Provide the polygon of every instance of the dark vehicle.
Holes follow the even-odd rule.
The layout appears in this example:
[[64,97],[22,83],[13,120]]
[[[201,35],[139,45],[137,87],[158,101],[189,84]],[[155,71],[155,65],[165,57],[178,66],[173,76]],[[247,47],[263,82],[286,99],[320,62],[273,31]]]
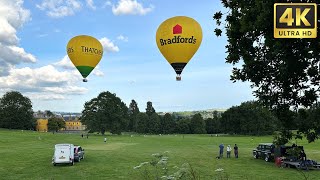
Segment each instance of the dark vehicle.
[[74,148],[74,160],[78,162],[80,162],[82,158],[83,160],[85,156],[85,152],[84,149],[81,148],[83,147],[75,145]]
[[260,143],[257,148],[253,150],[253,157],[257,159],[259,159],[257,158],[263,159],[267,162],[274,159],[274,153],[275,145],[271,143]]
[[268,162],[269,161],[274,160],[278,157],[282,157],[280,158],[285,159],[292,161],[297,161],[299,158],[299,154],[301,150],[305,150],[303,148],[303,146],[295,146],[297,145],[291,146],[287,146],[283,145],[275,147],[275,145],[271,143],[260,143],[257,148],[253,150],[253,157],[257,159],[259,159],[257,158],[263,159]]

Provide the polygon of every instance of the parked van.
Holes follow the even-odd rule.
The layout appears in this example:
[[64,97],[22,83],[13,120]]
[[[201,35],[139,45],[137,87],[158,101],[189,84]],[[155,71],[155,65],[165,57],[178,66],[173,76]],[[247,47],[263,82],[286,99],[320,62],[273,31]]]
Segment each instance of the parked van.
[[54,166],[57,164],[62,164],[66,163],[72,165],[74,165],[74,145],[72,144],[56,144],[55,147],[54,155],[52,159],[52,162]]

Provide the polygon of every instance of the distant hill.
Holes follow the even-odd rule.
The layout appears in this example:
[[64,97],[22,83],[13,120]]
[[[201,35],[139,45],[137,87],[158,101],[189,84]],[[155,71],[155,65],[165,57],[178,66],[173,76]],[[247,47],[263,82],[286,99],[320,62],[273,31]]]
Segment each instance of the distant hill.
[[[190,117],[194,115],[195,114],[200,113],[204,119],[211,118],[213,118],[213,112],[216,111],[220,114],[227,110],[225,109],[209,109],[205,110],[189,111],[167,112],[158,112],[159,115],[166,115],[164,114],[169,113],[174,116],[179,117]],[[81,113],[67,112],[55,112],[53,113],[58,114],[64,116],[70,115],[79,117],[80,115],[81,117]]]
[[203,118],[205,119],[209,118],[213,118],[213,112],[216,111],[217,111],[219,115],[222,115],[220,114],[227,110],[224,109],[210,109],[206,110],[190,111],[171,112],[160,112],[157,114],[162,115],[166,115],[164,114],[169,113],[174,116],[185,117],[190,117],[194,115],[195,114],[200,113]]

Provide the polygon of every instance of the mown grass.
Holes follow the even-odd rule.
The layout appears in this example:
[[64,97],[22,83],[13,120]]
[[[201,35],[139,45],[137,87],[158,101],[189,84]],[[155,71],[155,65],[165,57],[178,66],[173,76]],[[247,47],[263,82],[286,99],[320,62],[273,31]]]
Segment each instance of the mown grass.
[[[195,170],[201,179],[267,179],[265,180],[288,179],[296,180],[304,179],[304,175],[311,179],[319,179],[320,171],[299,171],[295,169],[290,169],[278,168],[272,163],[259,160],[253,159],[252,154],[252,150],[259,142],[272,142],[272,136],[257,137],[245,136],[230,136],[218,137],[206,135],[165,135],[161,136],[153,135],[136,135],[108,136],[107,144],[103,142],[103,136],[99,135],[92,135],[87,138],[81,138],[80,134],[59,134],[6,130],[0,129],[0,179],[112,179],[128,179],[137,180],[142,179],[142,169],[133,169],[142,162],[149,161],[153,158],[150,154],[168,152],[169,160],[168,159],[169,174],[178,170],[173,167],[180,166],[185,163],[189,163]],[[53,166],[51,163],[55,143],[68,143],[79,144],[85,149],[86,155],[84,160],[72,166],[65,165]],[[218,147],[220,143],[229,144],[233,146],[236,143],[239,147],[239,159],[231,158],[216,159],[218,152]],[[305,141],[298,141],[297,143],[304,146],[308,158],[320,161],[320,145],[318,142],[309,144]],[[223,168],[222,172],[215,172],[219,168]]]

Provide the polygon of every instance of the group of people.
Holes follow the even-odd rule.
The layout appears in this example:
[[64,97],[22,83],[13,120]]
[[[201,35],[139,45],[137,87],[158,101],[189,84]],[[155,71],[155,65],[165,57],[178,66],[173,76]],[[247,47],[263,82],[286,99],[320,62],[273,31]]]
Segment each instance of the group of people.
[[[219,145],[220,152],[219,150],[219,156],[217,157],[222,158],[223,156],[224,148],[224,144],[223,143]],[[238,158],[238,147],[236,143],[233,148],[234,150],[235,159],[236,158]],[[230,158],[231,153],[232,149],[230,145],[228,145],[227,148],[227,158]]]

